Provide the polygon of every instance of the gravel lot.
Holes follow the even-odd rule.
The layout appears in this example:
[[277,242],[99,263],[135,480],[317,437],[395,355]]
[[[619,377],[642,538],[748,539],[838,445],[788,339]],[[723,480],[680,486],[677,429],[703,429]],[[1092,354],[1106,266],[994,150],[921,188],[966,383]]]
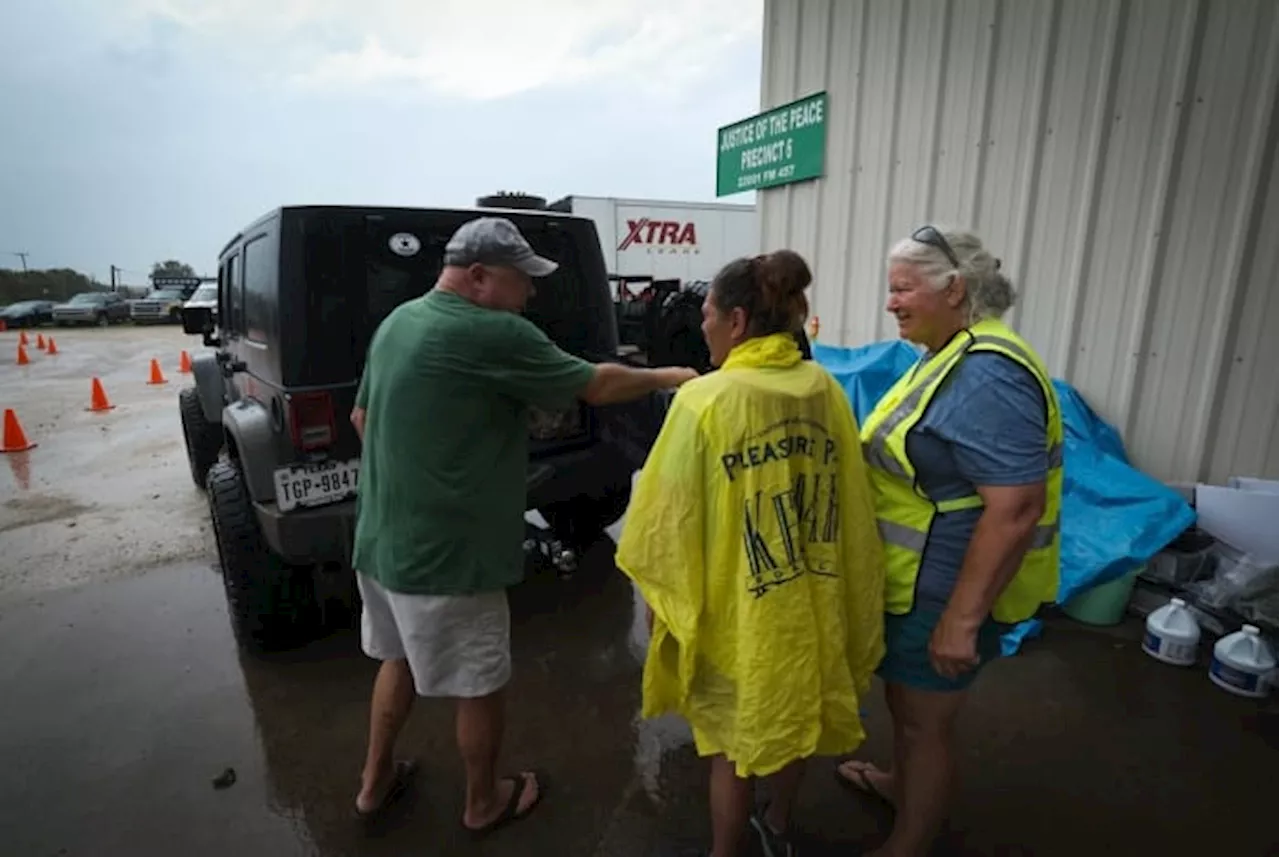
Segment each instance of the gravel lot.
[[[182,348],[193,355],[203,349],[198,338],[185,335],[178,326],[136,327],[126,325],[107,329],[45,329],[40,332],[55,337],[59,353],[51,357],[35,347],[35,333],[28,332],[30,366],[16,366],[17,331],[0,333],[0,408],[13,408],[35,449],[0,456],[0,541],[4,546],[0,567],[0,597],[48,591],[111,578],[126,577],[169,561],[198,558],[216,561],[205,501],[189,477],[175,398],[191,377],[177,372]],[[115,409],[90,413],[91,380],[98,377]],[[149,363],[157,358],[168,383],[148,386]]]

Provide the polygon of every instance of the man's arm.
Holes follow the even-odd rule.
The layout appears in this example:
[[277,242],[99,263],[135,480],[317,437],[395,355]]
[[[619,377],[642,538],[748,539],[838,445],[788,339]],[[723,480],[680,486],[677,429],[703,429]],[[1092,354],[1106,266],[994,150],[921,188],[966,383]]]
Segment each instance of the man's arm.
[[489,353],[485,362],[478,369],[498,383],[507,394],[529,405],[547,408],[570,406],[578,398],[592,405],[616,404],[640,398],[658,390],[677,387],[698,375],[694,370],[681,367],[638,368],[612,363],[593,364],[564,351],[531,322],[521,316],[508,316],[500,319],[502,338]]
[[579,398],[591,405],[606,405],[630,401],[659,390],[675,388],[699,376],[696,371],[687,367],[636,368],[614,363],[596,364],[594,373],[587,385],[579,394]]
[[368,399],[367,379],[368,375],[368,367],[366,363],[366,368],[361,377],[358,387],[353,410],[350,415],[350,420],[356,431],[359,438],[363,443]]

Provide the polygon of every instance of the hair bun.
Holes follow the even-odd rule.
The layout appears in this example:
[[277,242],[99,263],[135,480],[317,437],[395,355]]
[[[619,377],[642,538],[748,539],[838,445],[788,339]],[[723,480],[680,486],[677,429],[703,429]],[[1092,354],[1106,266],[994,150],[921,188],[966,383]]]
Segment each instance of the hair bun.
[[801,293],[812,283],[812,274],[807,264],[799,254],[789,249],[783,249],[759,257],[762,290],[767,293],[771,292],[781,297],[790,297]]

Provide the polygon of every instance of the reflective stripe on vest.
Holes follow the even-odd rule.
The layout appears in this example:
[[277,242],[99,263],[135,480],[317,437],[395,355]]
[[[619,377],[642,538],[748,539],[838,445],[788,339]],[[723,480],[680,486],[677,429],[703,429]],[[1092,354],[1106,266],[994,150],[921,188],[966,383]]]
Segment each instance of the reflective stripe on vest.
[[[881,537],[886,544],[904,548],[922,555],[928,543],[928,532],[916,530],[906,525],[880,518],[876,521]],[[1050,547],[1060,531],[1060,522],[1056,519],[1053,523],[1040,525],[1035,528],[1028,550],[1034,550]]]

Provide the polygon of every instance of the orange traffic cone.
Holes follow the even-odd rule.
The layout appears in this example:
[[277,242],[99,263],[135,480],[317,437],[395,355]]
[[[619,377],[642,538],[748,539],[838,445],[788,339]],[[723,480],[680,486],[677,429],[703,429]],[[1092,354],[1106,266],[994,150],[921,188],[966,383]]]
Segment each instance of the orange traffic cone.
[[29,341],[25,330],[20,332],[19,345],[25,346],[29,344]]
[[17,351],[17,365],[22,366],[28,365],[30,361],[23,343],[20,341]]
[[7,332],[7,324],[6,319],[0,318],[0,332]]
[[147,383],[150,385],[158,385],[167,383],[167,379],[165,379],[161,371],[158,360],[153,358],[150,363],[150,376]]
[[55,356],[59,353],[54,338],[50,335],[46,353],[51,356]]
[[93,411],[106,411],[115,407],[109,401],[99,378],[95,377],[92,379],[91,392],[91,406],[86,410]]
[[39,350],[45,350],[46,344],[42,333],[37,335],[37,341],[36,345]]
[[36,444],[29,442],[18,420],[15,411],[7,408],[4,413],[3,438],[0,452],[7,453],[23,452],[36,446]]
[[188,352],[182,350],[180,355],[179,372],[185,374],[192,372],[191,361]]

